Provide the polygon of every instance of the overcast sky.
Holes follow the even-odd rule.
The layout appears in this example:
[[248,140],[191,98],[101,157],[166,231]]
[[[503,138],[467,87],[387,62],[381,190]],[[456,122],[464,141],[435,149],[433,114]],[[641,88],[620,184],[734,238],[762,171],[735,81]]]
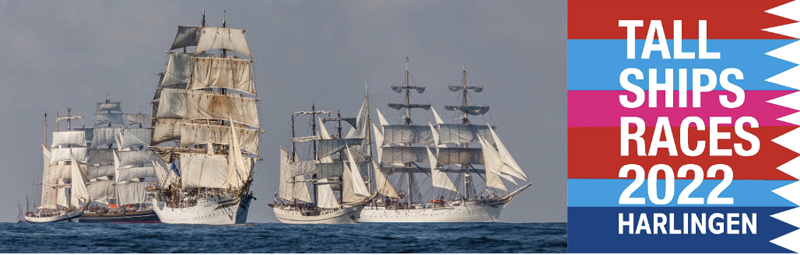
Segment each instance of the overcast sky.
[[[443,105],[457,103],[455,95],[447,89],[447,85],[459,85],[463,62],[470,76],[486,90],[473,98],[492,107],[486,118],[472,118],[475,124],[493,123],[507,146],[534,184],[505,208],[501,217],[503,222],[547,222],[567,220],[567,190],[566,1],[235,1],[0,1],[0,119],[4,120],[0,128],[0,172],[0,221],[15,221],[17,202],[24,204],[26,194],[34,203],[41,178],[42,115],[55,116],[56,109],[63,113],[72,106],[73,114],[87,116],[86,126],[93,126],[96,103],[104,101],[109,93],[112,101],[121,101],[124,112],[138,112],[138,104],[146,114],[158,80],[156,73],[164,71],[164,64],[178,25],[199,25],[203,6],[210,26],[220,26],[225,9],[229,27],[245,29],[250,49],[255,59],[254,72],[260,103],[262,125],[261,156],[265,159],[258,167],[253,189],[257,198],[249,213],[250,222],[277,222],[269,206],[278,184],[278,148],[287,144],[290,129],[289,116],[292,111],[309,109],[313,101],[320,109],[341,111],[353,117],[364,99],[364,82],[368,81],[373,110],[377,106],[392,122],[395,116],[385,105],[399,97],[388,88],[403,77],[405,60],[409,58],[410,72],[419,85],[429,87],[421,101],[431,103],[448,123],[453,114],[444,112]],[[54,122],[51,116],[48,131],[54,131]]]

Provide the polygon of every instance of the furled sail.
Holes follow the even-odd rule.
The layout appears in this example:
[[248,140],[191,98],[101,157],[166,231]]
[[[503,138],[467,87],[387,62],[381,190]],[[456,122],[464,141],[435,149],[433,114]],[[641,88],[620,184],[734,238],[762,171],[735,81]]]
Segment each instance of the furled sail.
[[480,136],[478,136],[484,152],[483,155],[485,163],[486,171],[486,186],[493,188],[498,190],[507,191],[507,190],[500,176],[501,174],[499,169],[503,164],[499,157],[499,154]]
[[415,90],[419,93],[423,93],[425,91],[426,87],[422,86],[391,86],[391,88],[394,92],[399,93],[401,93],[403,89]]
[[444,106],[445,109],[451,111],[460,111],[466,113],[470,115],[482,115],[489,111],[490,107],[488,106],[451,106],[448,105]]
[[170,50],[185,47],[193,46],[197,46],[200,38],[201,31],[200,27],[192,26],[178,26],[178,31],[176,36],[170,49]]
[[109,145],[117,144],[116,143],[115,137],[122,128],[112,127],[103,127],[99,128],[94,128],[93,133],[93,138],[91,148],[95,149]]
[[104,112],[102,113],[98,113],[95,115],[96,117],[95,127],[99,127],[108,126],[109,124],[116,125],[125,126],[126,122],[124,118],[123,113],[108,113]]
[[439,165],[464,164],[484,164],[484,160],[481,148],[438,148],[438,153],[437,157]]
[[119,159],[120,161],[118,167],[134,166],[141,165],[147,165],[151,164],[152,155],[149,151],[143,150],[138,151],[119,151]]
[[186,153],[180,154],[181,174],[181,179],[183,187],[196,187],[219,188],[227,188],[225,184],[228,168],[228,163],[227,156],[223,155],[193,154]]
[[242,123],[254,127],[258,127],[259,123],[256,103],[258,99],[244,97],[238,94],[222,94],[217,92],[189,90],[163,89],[162,96],[158,109],[157,117],[162,118],[208,119],[211,120],[226,120],[231,119],[236,122]]
[[383,147],[382,150],[380,159],[381,159],[379,163],[382,165],[386,165],[391,164],[400,165],[413,162],[417,162],[428,163],[427,155],[424,147]]
[[484,137],[491,146],[495,144],[488,127],[483,125],[463,124],[439,124],[439,144],[454,143],[460,144],[467,143],[479,143],[478,135]]
[[468,87],[460,86],[455,86],[451,85],[447,88],[451,91],[455,92],[460,91],[465,89],[468,90],[472,90],[478,93],[482,92],[483,88],[482,86],[466,86]]
[[87,187],[88,194],[91,201],[96,202],[102,204],[108,205],[110,199],[116,199],[116,190],[114,184],[116,182],[107,180],[105,181],[99,181],[91,182]]
[[101,166],[88,165],[86,171],[88,180],[89,179],[93,179],[104,176],[115,176],[115,169],[114,165],[99,165]]
[[152,132],[148,129],[144,128],[132,128],[130,129],[124,129],[123,131],[122,146],[120,146],[120,149],[123,149],[139,147],[145,147],[150,145],[151,141],[151,136]]
[[210,58],[196,57],[194,60],[194,70],[191,74],[191,82],[187,88],[192,89],[219,88],[231,89],[247,93],[256,96],[256,92],[254,84],[251,64],[253,60],[245,59],[221,58]]
[[454,192],[459,192],[455,186],[446,173],[440,172],[442,171],[437,170],[437,160],[429,148],[425,147],[427,151],[430,164],[431,175],[432,183],[433,187],[437,187],[453,191]]
[[[180,125],[180,146],[186,147],[201,144],[223,144],[227,145],[231,144],[231,128],[223,125],[203,124],[181,123]],[[254,154],[258,154],[259,138],[259,134],[261,131],[256,129],[242,128],[236,128],[237,140],[241,143],[241,148],[246,151]]]
[[496,143],[500,158],[505,165],[504,169],[506,173],[517,178],[527,181],[527,177],[521,168],[510,154],[509,152],[497,135],[493,130],[490,125],[487,124],[494,140]]
[[281,148],[280,155],[280,167],[279,190],[279,198],[286,200],[292,200],[293,198],[292,193],[293,189],[293,185],[292,181],[295,179],[291,175],[291,168],[289,160],[288,152]]
[[[119,182],[134,179],[145,178],[149,177],[156,178],[155,170],[153,166],[145,166],[141,167],[119,168],[116,174],[116,180]],[[152,164],[149,161],[148,164]]]
[[67,161],[72,157],[76,158],[80,162],[87,162],[87,148],[53,148],[51,152],[51,159],[50,163],[55,163],[61,161]]
[[87,145],[86,141],[85,132],[83,131],[61,131],[57,132],[52,132],[53,137],[53,141],[51,147],[55,148],[61,145],[83,146]]
[[180,139],[182,126],[178,124],[183,120],[178,119],[168,118],[161,118],[155,120],[155,126],[152,137],[151,145],[155,145],[161,143],[174,140]]
[[411,109],[416,108],[420,108],[425,110],[429,110],[431,107],[431,105],[429,104],[402,104],[394,103],[390,103],[386,105],[392,109],[399,110],[403,108],[407,108]]
[[119,205],[137,204],[146,203],[146,189],[149,183],[145,182],[133,182],[131,183],[120,183],[116,184],[117,188],[118,196],[117,200]]
[[147,126],[151,125],[152,121],[152,116],[149,114],[144,114],[139,113],[135,114],[126,114],[126,126],[139,125]]
[[192,72],[194,68],[194,62],[191,54],[179,52],[169,52],[169,60],[166,67],[166,71],[164,74],[164,79],[160,82],[160,87],[166,87],[171,85],[184,84],[188,84],[192,76]]
[[50,180],[51,165],[50,160],[51,154],[49,150],[43,145],[41,145],[43,154],[43,166],[42,187],[42,191],[41,206],[46,209],[57,209],[56,200],[56,189],[51,186],[56,183]]
[[[89,201],[89,194],[84,182],[86,180],[85,175],[78,165],[73,163],[71,166],[71,188],[70,192],[72,197],[70,204],[78,208],[83,204],[79,203],[81,202],[85,203]],[[71,157],[71,161],[73,162],[77,161],[76,157]]]
[[202,27],[200,36],[195,53],[198,53],[213,49],[222,49],[235,51],[243,54],[251,58],[252,58],[245,36],[245,30],[237,29],[213,27]]
[[423,125],[388,125],[383,127],[383,143],[378,146],[383,146],[391,144],[405,144],[409,143],[418,144],[433,145],[434,141],[431,126]]
[[97,108],[96,112],[98,113],[107,112],[105,113],[112,112],[121,112],[121,103],[119,102],[105,102],[103,103],[97,103]]
[[340,208],[336,197],[332,189],[330,183],[325,185],[317,185],[317,207],[322,208]]
[[307,185],[305,176],[298,176],[293,179],[295,180],[292,193],[293,199],[295,199],[306,202],[310,202],[312,201]]
[[376,189],[377,194],[379,194],[385,197],[400,199],[400,198],[396,191],[384,174],[379,166],[373,160],[372,163],[375,177]]
[[88,165],[93,166],[99,165],[102,164],[109,164],[114,162],[113,159],[112,151],[110,150],[89,150],[88,153],[89,160],[88,161]]

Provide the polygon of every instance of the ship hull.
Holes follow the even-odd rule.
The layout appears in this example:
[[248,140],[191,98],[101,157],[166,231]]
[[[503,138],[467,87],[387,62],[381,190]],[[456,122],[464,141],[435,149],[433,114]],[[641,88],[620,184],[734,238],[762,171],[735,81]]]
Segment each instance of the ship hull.
[[154,205],[154,210],[161,222],[169,224],[198,224],[221,225],[242,224],[246,223],[250,203],[254,197],[248,195],[241,198],[237,198],[229,196],[203,198],[199,199],[195,205],[181,208],[170,208],[165,202],[154,199],[152,201]]
[[359,217],[364,207],[363,205],[355,205],[357,206],[346,207],[334,210],[325,210],[319,215],[308,216],[303,214],[301,211],[284,207],[276,206],[273,209],[276,217],[281,223],[290,224],[352,224],[357,223]]
[[494,205],[478,201],[480,202],[469,202],[456,205],[449,205],[440,207],[403,209],[394,209],[383,207],[378,207],[368,206],[362,211],[359,222],[368,223],[434,223],[439,222],[443,223],[468,222],[497,222],[505,205],[504,204]]
[[157,215],[154,210],[146,210],[148,211],[135,212],[131,212],[112,214],[108,214],[86,213],[82,216],[80,222],[83,223],[102,223],[106,222],[115,223],[161,223]]
[[79,222],[84,213],[83,211],[73,211],[75,212],[70,212],[66,214],[52,216],[42,217],[24,216],[24,220],[29,223],[44,223],[67,222]]

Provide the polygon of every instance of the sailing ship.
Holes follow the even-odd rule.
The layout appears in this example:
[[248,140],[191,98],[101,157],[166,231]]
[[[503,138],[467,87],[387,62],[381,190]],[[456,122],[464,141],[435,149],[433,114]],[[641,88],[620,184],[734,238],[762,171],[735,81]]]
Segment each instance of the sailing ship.
[[[179,26],[177,34],[170,49],[166,70],[162,73],[153,103],[154,126],[150,148],[157,156],[152,163],[155,167],[157,180],[156,188],[150,192],[155,211],[162,223],[177,224],[237,224],[246,222],[250,203],[254,198],[250,188],[253,179],[254,165],[262,160],[258,156],[259,137],[261,133],[258,112],[258,103],[252,71],[253,59],[244,35],[245,30],[228,28],[224,19],[221,27],[206,27],[205,11],[200,26]],[[194,47],[194,52],[186,52],[189,47]]]
[[[377,150],[378,163],[375,178],[378,197],[362,211],[359,222],[497,222],[503,208],[515,197],[531,185],[525,174],[496,134],[492,125],[473,125],[469,119],[469,115],[482,115],[488,112],[489,106],[467,105],[468,91],[480,93],[484,87],[467,86],[467,75],[465,66],[461,86],[450,85],[448,89],[462,94],[462,104],[445,106],[446,110],[457,112],[459,123],[445,124],[430,104],[411,103],[411,92],[424,93],[426,86],[410,86],[408,66],[406,61],[405,86],[391,86],[393,91],[404,94],[404,103],[388,103],[389,108],[403,111],[402,124],[389,124],[378,110],[380,128],[373,124]],[[411,117],[412,109],[430,110],[437,124],[415,125]],[[433,193],[429,203],[423,202],[420,186],[427,184],[420,181],[429,178],[431,182],[428,197]],[[476,193],[475,176],[483,180],[485,187],[481,193]],[[381,171],[396,180],[395,185],[382,175],[378,175]],[[506,182],[517,186],[516,190],[508,191]],[[457,176],[455,184],[451,179],[452,175]],[[395,190],[399,185],[401,192]]]
[[112,102],[109,98],[105,102],[97,103],[95,125],[91,128],[81,128],[86,134],[89,142],[88,161],[86,172],[88,180],[87,187],[91,201],[80,222],[156,223],[160,222],[151,205],[146,199],[146,188],[154,186],[155,182],[155,172],[152,163],[153,153],[145,150],[150,143],[151,131],[143,126],[151,124],[151,118],[149,114],[135,113],[123,114],[120,102]]
[[[41,146],[43,155],[43,168],[41,198],[39,206],[35,206],[35,210],[26,212],[24,216],[25,221],[31,223],[69,222],[78,222],[83,214],[83,210],[88,203],[89,198],[87,189],[84,183],[86,179],[85,169],[87,157],[87,145],[84,132],[72,130],[70,121],[83,118],[79,116],[71,116],[71,109],[68,109],[68,116],[59,118],[56,114],[56,130],[53,134],[53,142],[49,150],[46,146],[47,142],[47,115],[44,116],[44,142]],[[67,130],[60,131],[57,124],[61,121],[67,121]]]
[[[342,118],[339,112],[335,118],[322,118],[322,115],[330,117],[331,111],[319,111],[313,104],[311,111],[294,112],[291,117],[292,122],[291,155],[281,147],[280,154],[280,176],[279,193],[271,205],[277,219],[282,223],[299,224],[341,224],[356,223],[365,204],[373,197],[367,188],[362,169],[368,171],[369,154],[368,115],[363,113],[368,110],[368,98],[355,118]],[[310,116],[312,136],[295,137],[295,117],[304,115]],[[337,134],[331,135],[323,123],[331,121],[338,123]],[[298,147],[310,151],[310,155],[302,159],[298,157]],[[342,121],[353,126],[345,137],[342,133]],[[309,192],[308,185],[312,185],[312,193]]]

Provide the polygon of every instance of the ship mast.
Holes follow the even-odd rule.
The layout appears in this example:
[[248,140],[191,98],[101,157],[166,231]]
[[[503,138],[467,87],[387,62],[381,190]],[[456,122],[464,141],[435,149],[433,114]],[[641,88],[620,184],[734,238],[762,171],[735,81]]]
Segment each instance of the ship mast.
[[[464,62],[463,67],[462,75],[463,95],[463,106],[467,106],[467,96],[466,73],[466,65]],[[469,200],[469,193],[468,189],[470,184],[471,177],[470,173],[467,172],[463,174],[464,178],[463,188],[465,200]],[[468,118],[468,114],[464,111],[463,116],[462,124],[466,125],[470,123]],[[464,148],[468,147],[468,143],[464,143]]]
[[[372,156],[372,148],[371,131],[370,124],[371,122],[369,114],[369,103],[368,84],[365,80],[365,88],[366,96],[365,101],[367,113],[366,111],[366,133],[368,153],[368,157],[370,161],[373,161]],[[374,170],[372,164],[368,164],[368,175],[367,186],[370,193],[373,193],[373,186],[371,181],[372,179],[372,171]]]
[[[408,190],[406,202],[407,202],[408,208],[410,208],[412,203],[412,187],[411,189],[413,178],[413,174],[410,170],[407,173],[407,190]],[[405,74],[405,79],[406,83],[405,85],[406,89],[406,93],[405,97],[406,101],[406,105],[410,105],[410,95],[409,80],[408,61],[408,57],[405,66],[406,69]],[[405,123],[408,127],[412,122],[411,120],[410,107],[406,107],[406,114]],[[409,167],[412,165],[409,163],[405,163],[405,167]],[[412,146],[409,142],[408,146]]]

